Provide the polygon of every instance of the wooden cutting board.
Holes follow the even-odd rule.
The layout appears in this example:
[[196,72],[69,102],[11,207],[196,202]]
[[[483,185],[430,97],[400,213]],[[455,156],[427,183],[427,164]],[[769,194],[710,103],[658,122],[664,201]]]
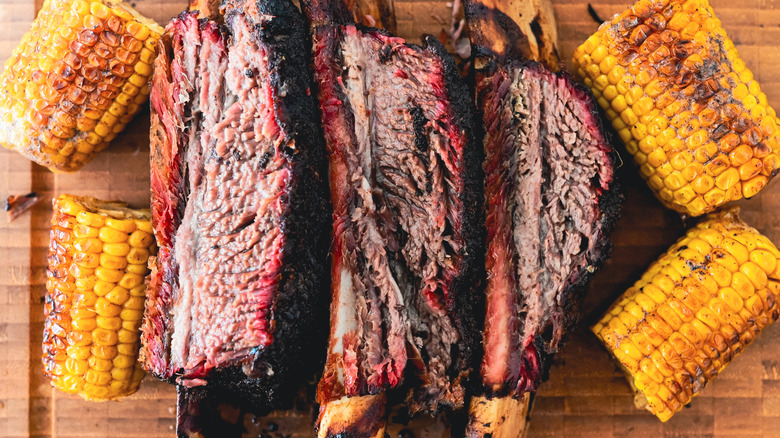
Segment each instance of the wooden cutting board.
[[[58,176],[3,148],[0,152],[0,197],[36,190],[44,199],[32,211],[10,224],[0,215],[0,357],[0,437],[174,437],[175,393],[173,387],[147,377],[138,393],[121,402],[89,403],[53,390],[41,372],[40,353],[50,198],[63,192],[112,199],[122,199],[139,206],[149,205],[148,144],[149,110],[139,114],[110,147],[78,173]],[[633,406],[630,389],[606,353],[586,329],[622,291],[642,273],[646,266],[684,231],[678,215],[662,208],[639,178],[625,151],[621,153],[626,162],[619,172],[628,193],[623,216],[614,235],[613,255],[596,277],[584,304],[584,323],[572,335],[535,399],[528,436],[603,437],[780,436],[780,324],[770,327],[690,405],[665,424]],[[752,69],[775,109],[780,106],[780,0],[712,0],[713,6],[748,66]],[[438,35],[449,26],[448,1],[395,0],[400,35],[416,42],[423,32]],[[597,24],[588,13],[587,3],[580,0],[553,0],[558,22],[562,58],[568,62],[574,48],[596,30]],[[28,27],[42,0],[0,0],[0,60],[6,59]],[[744,219],[780,245],[780,182],[774,181],[754,199],[742,202]],[[270,436],[311,437],[311,412],[286,412],[264,419],[244,419],[254,433],[278,427]],[[135,0],[133,6],[163,24],[186,7],[187,0]],[[423,418],[408,425],[392,424],[389,435],[397,436],[400,428],[409,427],[417,437],[445,437],[449,435],[441,423]],[[592,3],[594,10],[605,19],[627,7],[630,0],[599,0]]]

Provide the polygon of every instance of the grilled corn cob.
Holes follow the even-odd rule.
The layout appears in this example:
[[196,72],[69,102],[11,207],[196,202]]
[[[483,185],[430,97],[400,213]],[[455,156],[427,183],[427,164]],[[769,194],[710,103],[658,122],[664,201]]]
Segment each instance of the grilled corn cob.
[[694,217],[709,212],[726,202],[751,197],[762,189],[780,167],[780,121],[749,69],[745,65],[706,0],[640,0],[629,9],[603,24],[596,33],[574,52],[574,61],[578,74],[591,89],[637,164],[641,174],[665,206]]
[[45,307],[46,317],[43,338],[43,365],[54,386],[68,393],[78,394],[88,400],[114,399],[131,394],[137,390],[144,375],[141,365],[137,362],[140,340],[140,328],[145,300],[144,278],[148,272],[147,261],[156,249],[148,210],[130,210],[122,203],[64,195],[54,199]]
[[69,172],[77,170],[89,161],[119,133],[138,111],[149,95],[148,83],[158,41],[163,29],[119,0],[46,0],[31,28],[6,63],[0,81],[0,144],[21,153],[36,162],[53,170]]
[[647,270],[645,274],[614,303],[592,330],[619,362],[637,393],[637,406],[646,408],[664,422],[685,405],[769,324],[777,319],[779,312],[777,302],[780,291],[780,251],[765,237],[739,219],[737,208],[711,214],[679,240]]

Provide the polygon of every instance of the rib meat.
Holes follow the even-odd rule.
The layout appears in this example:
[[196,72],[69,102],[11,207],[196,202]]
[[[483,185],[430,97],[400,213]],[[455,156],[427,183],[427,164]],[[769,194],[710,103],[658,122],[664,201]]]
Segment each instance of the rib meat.
[[477,72],[477,105],[483,115],[486,183],[485,187],[487,240],[486,268],[488,272],[483,361],[481,371],[484,385],[490,393],[518,396],[536,389],[542,378],[544,356],[557,351],[565,330],[577,317],[580,298],[591,276],[607,256],[610,248],[609,234],[617,215],[621,197],[615,187],[611,145],[606,138],[590,93],[572,81],[569,75],[552,73],[538,63],[517,61],[497,62],[493,59]]
[[408,370],[416,384],[408,399],[411,411],[462,406],[466,376],[479,327],[474,314],[482,258],[480,227],[481,178],[479,149],[474,142],[470,99],[449,55],[435,39],[426,38],[424,46],[411,45],[383,31],[354,25],[346,8],[336,2],[327,5],[314,1],[303,4],[314,26],[314,66],[329,157],[331,200],[333,206],[331,334],[325,371],[318,388],[318,401],[324,404],[341,398],[374,394],[399,385]]
[[306,24],[297,9],[288,0],[265,0],[258,2],[223,1],[225,27],[185,12],[168,24],[155,65],[152,87],[151,173],[153,222],[160,249],[150,280],[144,327],[143,361],[145,368],[156,376],[189,387],[228,388],[249,396],[259,406],[271,406],[280,394],[280,388],[310,356],[318,336],[313,337],[325,274],[328,209],[325,181],[325,150],[308,68],[308,37]]

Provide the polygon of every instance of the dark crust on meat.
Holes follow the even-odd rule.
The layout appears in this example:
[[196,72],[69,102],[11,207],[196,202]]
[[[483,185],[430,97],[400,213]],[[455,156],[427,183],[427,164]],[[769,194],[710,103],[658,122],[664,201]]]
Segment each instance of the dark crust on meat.
[[[265,0],[258,2],[259,12],[275,17],[266,23],[258,34],[262,42],[273,48],[269,55],[269,67],[276,72],[270,77],[275,90],[286,90],[276,114],[286,116],[286,120],[277,119],[286,135],[296,141],[296,151],[285,151],[294,164],[293,180],[297,181],[289,197],[290,213],[282,224],[282,231],[288,235],[288,242],[283,249],[283,267],[279,293],[275,306],[276,341],[263,360],[272,365],[276,376],[283,378],[297,377],[321,368],[325,353],[320,347],[326,340],[326,293],[328,281],[328,245],[330,210],[327,192],[327,172],[324,139],[320,126],[317,101],[313,93],[309,59],[311,41],[304,18],[289,0]],[[285,391],[275,397],[292,396],[295,391]],[[262,393],[255,393],[255,398]]]
[[[255,354],[254,366],[259,372],[271,368],[274,375],[251,379],[240,365],[214,369],[207,375],[208,385],[195,392],[211,392],[210,388],[247,401],[259,412],[287,403],[296,392],[289,389],[306,373],[312,373],[321,367],[323,356],[319,346],[324,342],[325,320],[322,310],[326,305],[324,292],[328,280],[326,271],[330,207],[327,198],[325,149],[320,126],[316,100],[311,91],[311,75],[308,67],[311,42],[304,19],[292,3],[286,0],[264,0],[256,4],[257,12],[274,18],[254,24],[253,38],[268,49],[268,67],[271,72],[269,80],[277,93],[275,116],[287,139],[295,139],[295,150],[286,149],[282,152],[290,160],[293,186],[285,201],[289,206],[289,213],[283,220],[281,228],[287,239],[282,255],[282,271],[274,307],[275,339],[271,347]],[[237,1],[227,1],[226,23],[237,15],[244,14],[244,6]],[[175,381],[175,376],[156,376],[170,382]]]

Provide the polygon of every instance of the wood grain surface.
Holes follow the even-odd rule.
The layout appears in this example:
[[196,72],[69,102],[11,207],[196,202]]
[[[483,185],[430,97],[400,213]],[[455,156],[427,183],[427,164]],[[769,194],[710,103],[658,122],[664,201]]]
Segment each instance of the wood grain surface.
[[[39,360],[51,197],[63,193],[122,199],[138,206],[148,205],[148,108],[137,117],[109,148],[79,172],[70,175],[54,174],[5,149],[0,150],[0,197],[36,191],[45,199],[30,212],[9,225],[3,214],[0,218],[0,369],[0,437],[174,437],[175,391],[171,386],[147,377],[138,393],[120,402],[92,403],[54,391],[43,376]],[[626,164],[619,170],[627,195],[623,216],[613,237],[613,255],[596,277],[584,304],[584,323],[574,331],[537,395],[532,410],[529,437],[780,437],[780,323],[769,328],[683,411],[665,424],[633,406],[631,392],[619,371],[586,328],[685,228],[678,215],[663,208],[652,196],[623,151]],[[780,0],[712,0],[713,7],[775,108],[780,106]],[[423,32],[438,35],[449,26],[449,1],[395,0],[399,34],[415,42]],[[553,0],[559,27],[561,58],[568,62],[574,48],[598,28],[587,12],[587,3],[580,0]],[[776,180],[752,200],[742,201],[743,219],[780,244],[780,183]],[[41,0],[0,0],[0,60],[5,60],[28,27]],[[311,437],[311,413],[285,412],[266,419],[245,419],[255,436],[273,421],[280,429],[270,436]],[[130,3],[162,24],[185,8],[188,0],[137,0]],[[407,426],[392,424],[388,432],[395,437],[401,427],[410,427],[417,437],[445,437],[450,435],[440,422],[422,418]],[[602,0],[590,3],[604,20],[630,5],[628,0]]]

